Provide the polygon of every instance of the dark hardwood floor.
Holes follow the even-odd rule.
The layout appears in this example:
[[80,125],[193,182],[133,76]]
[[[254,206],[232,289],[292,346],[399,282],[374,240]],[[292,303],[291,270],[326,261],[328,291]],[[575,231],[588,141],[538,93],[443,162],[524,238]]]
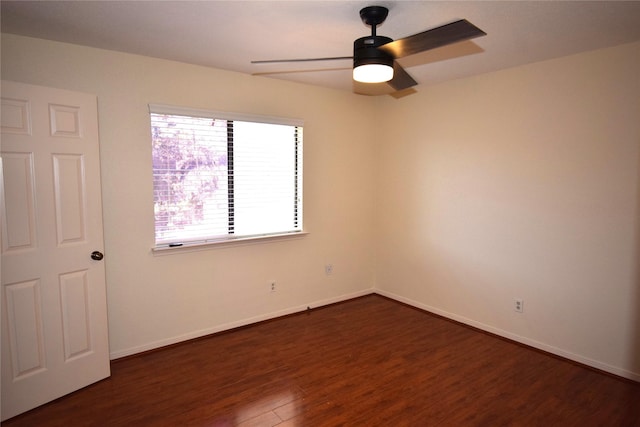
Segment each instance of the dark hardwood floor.
[[3,423],[5,427],[22,426],[444,426],[640,426],[640,384],[620,379],[476,330],[376,295],[371,295],[342,303],[274,320],[113,362],[112,377]]

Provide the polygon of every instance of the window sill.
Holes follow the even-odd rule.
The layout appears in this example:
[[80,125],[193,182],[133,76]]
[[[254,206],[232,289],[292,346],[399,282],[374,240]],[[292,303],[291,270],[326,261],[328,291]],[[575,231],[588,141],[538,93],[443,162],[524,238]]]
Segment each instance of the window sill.
[[214,241],[191,243],[186,243],[180,246],[159,246],[151,248],[154,255],[169,255],[173,254],[206,250],[223,247],[265,243],[276,241],[288,240],[302,238],[310,233],[302,231],[300,232],[276,234],[254,236],[250,236]]

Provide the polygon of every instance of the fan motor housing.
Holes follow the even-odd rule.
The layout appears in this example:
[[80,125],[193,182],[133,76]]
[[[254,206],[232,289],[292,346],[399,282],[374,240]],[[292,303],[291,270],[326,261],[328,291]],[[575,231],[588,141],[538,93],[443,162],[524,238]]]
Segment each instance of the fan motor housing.
[[358,39],[354,41],[354,52],[353,57],[354,63],[354,68],[362,65],[371,64],[383,64],[393,67],[394,58],[390,54],[378,49],[378,47],[393,41],[391,38],[383,36],[366,36]]

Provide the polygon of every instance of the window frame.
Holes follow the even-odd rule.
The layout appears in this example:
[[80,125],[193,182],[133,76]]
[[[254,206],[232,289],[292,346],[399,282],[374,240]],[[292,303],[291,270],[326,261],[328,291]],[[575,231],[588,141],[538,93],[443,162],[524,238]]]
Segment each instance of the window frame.
[[[298,178],[296,193],[300,200],[297,209],[297,221],[301,223],[301,228],[298,230],[250,235],[241,235],[229,234],[222,237],[197,239],[178,243],[156,243],[155,226],[154,218],[154,232],[152,252],[156,254],[163,254],[206,249],[213,246],[226,246],[230,244],[243,244],[260,243],[284,240],[303,236],[310,233],[304,230],[302,189],[303,185],[303,143],[301,139],[300,144],[296,149],[296,174]],[[150,130],[152,129],[151,120],[151,114],[160,114],[217,119],[231,121],[239,121],[290,126],[304,128],[304,123],[303,119],[289,118],[201,109],[161,104],[148,104]]]

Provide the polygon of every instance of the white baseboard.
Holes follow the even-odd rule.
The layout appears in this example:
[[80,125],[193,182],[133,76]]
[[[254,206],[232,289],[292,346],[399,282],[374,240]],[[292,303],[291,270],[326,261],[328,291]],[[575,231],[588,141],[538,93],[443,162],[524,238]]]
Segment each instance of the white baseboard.
[[212,334],[221,332],[275,318],[307,310],[309,307],[315,308],[344,301],[374,293],[374,289],[367,289],[356,292],[309,303],[249,318],[227,323],[177,336],[152,342],[138,346],[116,351],[110,353],[110,359],[113,360],[143,352],[151,350]]
[[640,382],[640,374],[636,373],[592,359],[525,337],[469,319],[459,315],[442,310],[396,294],[375,288],[375,293],[397,301],[444,317],[485,331],[531,347],[592,367],[621,377]]

